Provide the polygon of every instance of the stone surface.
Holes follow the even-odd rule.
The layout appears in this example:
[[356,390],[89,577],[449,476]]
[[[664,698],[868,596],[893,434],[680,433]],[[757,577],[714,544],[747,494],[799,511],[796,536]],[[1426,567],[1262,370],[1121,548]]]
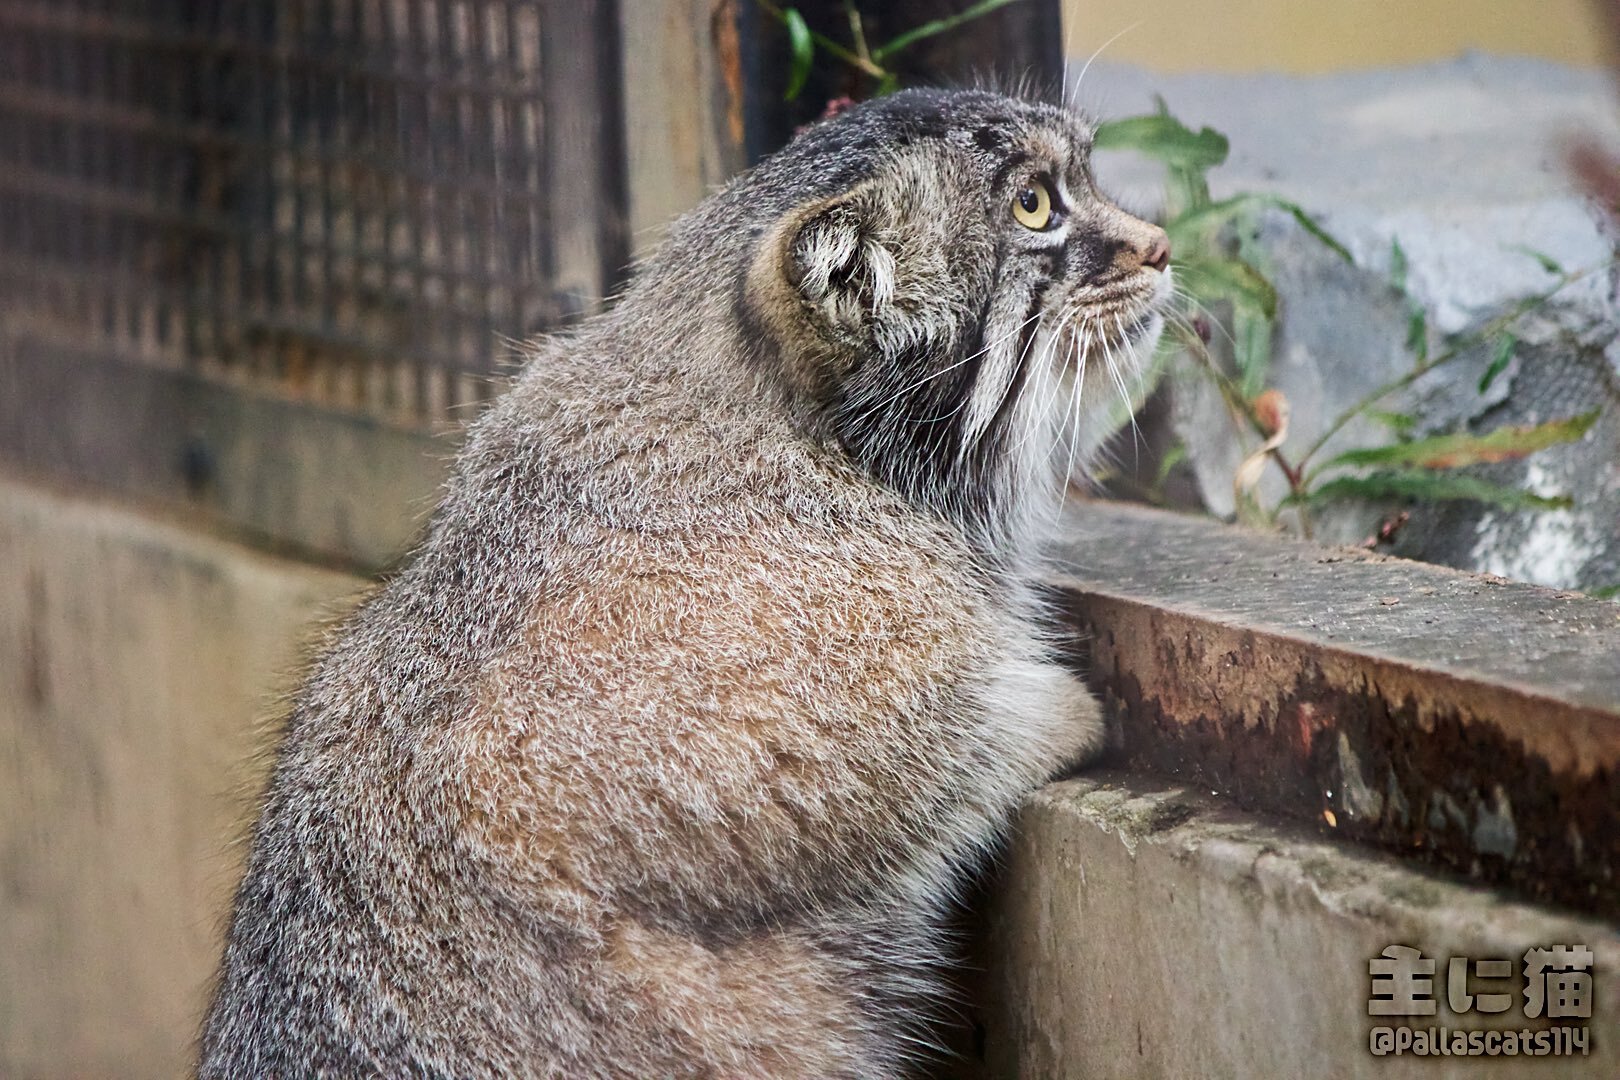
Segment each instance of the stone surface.
[[1096,503],[1074,511],[1055,584],[1061,613],[1075,638],[1080,670],[1110,709],[1117,763],[1215,789],[1246,808],[1314,822],[1331,812],[1341,833],[1530,896],[1601,914],[1620,913],[1620,666],[1620,607],[1590,597],[1343,548],[1335,549],[1147,508]]
[[[1026,804],[991,910],[983,951],[986,972],[979,992],[984,1076],[1000,1078],[1277,1077],[1609,1077],[1620,1067],[1620,996],[1610,987],[1620,966],[1620,941],[1613,926],[1512,903],[1489,891],[1463,887],[1305,832],[1274,828],[1224,808],[1203,793],[1119,774],[1103,773],[1046,787]],[[1494,1060],[1376,1056],[1368,1049],[1374,1027],[1524,1030],[1549,1024],[1524,1017],[1523,959],[1528,948],[1585,944],[1595,955],[1595,1011],[1592,1020],[1558,1019],[1551,1024],[1586,1026],[1590,1053],[1554,1061],[1539,1056]],[[1433,1017],[1370,1017],[1370,961],[1394,944],[1412,947],[1436,963]],[[1511,960],[1513,977],[1486,982],[1469,973],[1468,993],[1511,992],[1507,1012],[1454,1014],[1448,1002],[1448,960]]]
[[358,579],[260,555],[184,525],[0,476],[0,813],[0,1077],[172,1077],[186,1071],[240,863],[237,844],[259,787],[268,731],[312,620],[361,587]]
[[[1231,138],[1232,158],[1209,176],[1216,199],[1241,191],[1273,193],[1300,203],[1352,251],[1357,265],[1348,267],[1279,212],[1260,218],[1257,235],[1282,299],[1270,380],[1292,404],[1292,428],[1284,452],[1306,447],[1344,408],[1411,369],[1406,301],[1389,283],[1395,241],[1407,255],[1407,294],[1427,311],[1432,354],[1556,281],[1528,250],[1544,253],[1568,271],[1593,270],[1514,328],[1523,344],[1488,393],[1477,388],[1494,348],[1472,348],[1381,406],[1416,417],[1418,435],[1546,421],[1601,407],[1608,412],[1582,442],[1486,469],[1492,479],[1541,494],[1571,494],[1578,504],[1569,512],[1503,512],[1474,503],[1419,509],[1399,552],[1468,569],[1490,569],[1555,587],[1603,588],[1620,579],[1620,353],[1612,238],[1604,234],[1601,218],[1575,190],[1561,162],[1561,147],[1576,133],[1620,143],[1612,86],[1602,73],[1519,59],[1473,55],[1448,64],[1310,78],[1274,76],[1161,76],[1097,62],[1075,96],[1080,103],[1110,117],[1148,110],[1157,92],[1184,123],[1213,126]],[[1239,439],[1216,393],[1194,378],[1176,382],[1173,425],[1188,447],[1204,504],[1222,517],[1233,513],[1232,472],[1258,439]],[[1159,200],[1160,173],[1131,155],[1113,154],[1098,161],[1101,177],[1131,205],[1150,211]],[[1340,504],[1319,523],[1321,535],[1347,542],[1371,534],[1391,507]],[[1391,442],[1384,426],[1364,419],[1348,426],[1317,461],[1339,450]],[[1261,486],[1266,502],[1275,502],[1287,489],[1274,468]]]

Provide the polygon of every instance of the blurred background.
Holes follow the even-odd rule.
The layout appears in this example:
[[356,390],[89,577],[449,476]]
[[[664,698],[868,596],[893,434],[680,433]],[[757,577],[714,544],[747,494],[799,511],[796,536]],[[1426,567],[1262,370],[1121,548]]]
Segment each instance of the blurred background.
[[[743,0],[0,0],[0,1077],[171,1076],[186,1071],[275,718],[310,634],[398,559],[431,506],[460,429],[521,355],[521,341],[596,312],[670,219],[841,98],[912,84],[1032,72],[1099,117],[1170,116],[1185,133],[1167,145],[1124,125],[1098,165],[1127,206],[1182,223],[1190,247],[1184,357],[1144,391],[1144,420],[1116,443],[1103,486],[1126,495],[1602,594],[1620,581],[1613,248],[1601,185],[1606,148],[1618,144],[1606,9],[1576,0],[1293,3],[1286,0],[1025,0],[981,12],[941,0],[780,7]],[[1334,464],[1311,488],[1289,448],[1322,439],[1317,461],[1371,449],[1380,472]],[[1368,479],[1403,469],[1431,485],[1413,494]],[[1423,440],[1460,438],[1462,474]]]

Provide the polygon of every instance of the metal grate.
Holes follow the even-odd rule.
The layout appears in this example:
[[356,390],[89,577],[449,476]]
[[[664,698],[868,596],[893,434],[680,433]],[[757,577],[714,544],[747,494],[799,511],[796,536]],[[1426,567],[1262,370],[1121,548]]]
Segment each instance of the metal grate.
[[566,321],[606,293],[622,247],[610,198],[596,221],[578,221],[579,187],[599,175],[605,111],[617,95],[570,91],[574,113],[553,105],[562,73],[554,49],[595,49],[607,23],[580,19],[578,4],[475,0],[308,0],[220,3],[209,0],[0,0],[0,333],[20,328],[117,362],[181,369],[266,391],[413,423],[436,420],[488,395],[489,376],[513,340]]

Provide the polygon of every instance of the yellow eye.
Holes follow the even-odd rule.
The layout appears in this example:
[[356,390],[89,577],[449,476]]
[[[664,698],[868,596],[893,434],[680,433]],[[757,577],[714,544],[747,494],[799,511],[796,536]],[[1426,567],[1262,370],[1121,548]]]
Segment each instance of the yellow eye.
[[1037,179],[1031,178],[1025,182],[1015,194],[1012,207],[1013,215],[1020,224],[1032,230],[1043,230],[1050,224],[1052,216],[1052,198],[1049,190],[1044,183]]

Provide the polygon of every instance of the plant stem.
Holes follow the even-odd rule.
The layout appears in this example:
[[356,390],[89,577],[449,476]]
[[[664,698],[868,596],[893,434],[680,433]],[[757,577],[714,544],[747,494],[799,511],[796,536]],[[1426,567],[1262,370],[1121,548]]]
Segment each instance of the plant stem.
[[[890,76],[890,72],[872,60],[861,56],[835,41],[818,32],[810,30],[811,37],[817,46],[836,58],[872,77],[881,80]],[[768,0],[755,0],[760,7],[775,18],[785,23],[786,15],[782,8]]]
[[844,0],[844,6],[849,22],[852,40],[855,46],[855,53],[864,60],[871,61],[871,56],[866,39],[861,15],[853,0]]
[[[1334,419],[1309,447],[1300,460],[1300,467],[1305,468],[1324,446],[1350,422],[1390,395],[1409,386],[1427,373],[1455,359],[1480,343],[1500,334],[1519,319],[1544,304],[1561,291],[1598,271],[1613,266],[1612,262],[1593,266],[1568,274],[1554,287],[1521,301],[1510,310],[1488,322],[1483,328],[1468,335],[1447,349],[1421,362],[1401,376],[1377,388]],[[1319,466],[1305,474],[1307,483],[1315,478],[1325,466]]]

